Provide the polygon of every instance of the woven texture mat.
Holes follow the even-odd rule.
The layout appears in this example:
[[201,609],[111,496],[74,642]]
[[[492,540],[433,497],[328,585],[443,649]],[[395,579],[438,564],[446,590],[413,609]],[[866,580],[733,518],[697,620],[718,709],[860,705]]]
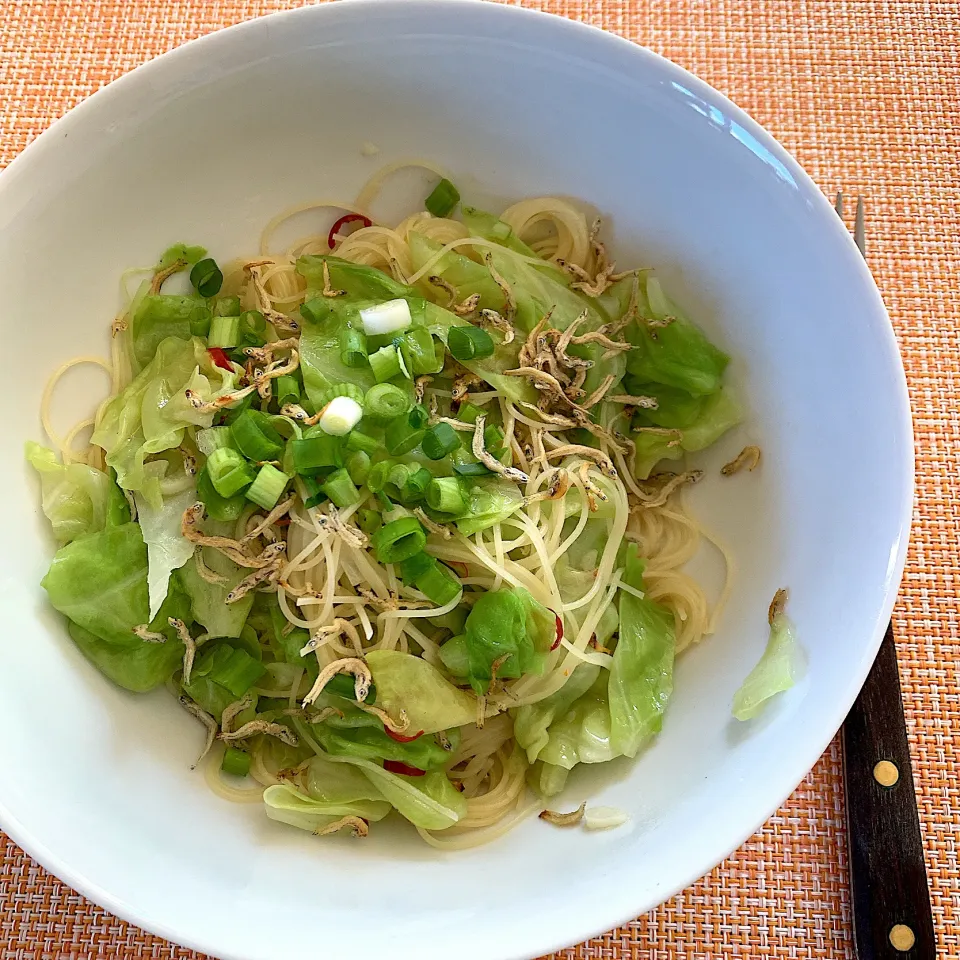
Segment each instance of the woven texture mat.
[[[917,444],[918,488],[913,535],[895,625],[940,957],[960,958],[960,677],[956,601],[960,561],[960,493],[956,480],[960,414],[960,298],[956,295],[960,261],[960,1],[947,0],[532,0],[525,4],[580,19],[640,42],[691,70],[736,101],[777,137],[830,195],[837,189],[867,197],[869,259],[896,327],[911,389]],[[840,751],[836,741],[786,804],[751,840],[706,878],[648,915],[559,956],[566,958],[837,958],[852,957]],[[301,4],[252,0],[0,0],[0,167],[73,105],[125,71],[191,38],[246,18]],[[123,923],[69,890],[5,839],[0,866],[0,960],[55,958],[197,958],[192,953]]]

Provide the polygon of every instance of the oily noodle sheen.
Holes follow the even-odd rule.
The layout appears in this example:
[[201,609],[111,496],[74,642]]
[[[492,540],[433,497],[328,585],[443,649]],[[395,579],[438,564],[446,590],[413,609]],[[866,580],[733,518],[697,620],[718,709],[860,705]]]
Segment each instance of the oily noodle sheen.
[[[430,537],[430,551],[456,569],[464,583],[494,589],[507,584],[525,588],[541,603],[564,617],[565,635],[542,673],[507,681],[480,702],[483,727],[466,726],[449,774],[468,797],[466,817],[450,830],[419,832],[433,846],[456,850],[498,837],[529,812],[530,800],[525,788],[526,758],[514,742],[509,708],[539,701],[560,689],[580,662],[590,662],[609,669],[613,657],[590,645],[601,614],[623,588],[617,554],[624,537],[636,541],[646,562],[647,595],[673,610],[678,653],[710,633],[730,586],[729,556],[721,544],[712,541],[728,562],[727,586],[712,612],[701,589],[682,569],[696,551],[704,531],[683,509],[679,493],[660,506],[642,506],[652,496],[636,484],[622,454],[606,449],[618,466],[617,479],[602,475],[593,462],[574,455],[546,464],[544,453],[563,444],[530,408],[520,408],[493,391],[470,394],[471,402],[500,412],[516,465],[530,476],[524,492],[528,498],[547,489],[556,466],[566,467],[577,509],[568,524],[563,500],[532,499],[521,512],[474,536]],[[326,507],[307,509],[300,503],[289,516],[287,563],[277,587],[279,604],[290,623],[313,632],[339,619],[348,626],[328,636],[315,651],[321,667],[338,658],[379,649],[417,653],[430,662],[439,663],[439,642],[427,618],[457,607],[460,596],[442,609],[399,603],[373,606],[356,590],[360,586],[386,600],[398,594],[396,574],[323,520]],[[223,294],[240,294],[246,308],[256,307],[243,264],[260,261],[268,298],[277,310],[291,313],[303,301],[306,285],[294,266],[299,255],[330,253],[326,234],[302,238],[282,253],[272,249],[272,238],[285,219],[313,210],[326,210],[327,223],[347,212],[361,213],[374,223],[368,227],[345,226],[333,252],[339,257],[382,269],[404,283],[415,284],[427,278],[438,258],[451,249],[480,262],[491,242],[469,235],[465,224],[419,211],[392,227],[377,223],[370,210],[386,178],[405,165],[441,173],[425,163],[395,164],[376,175],[352,204],[317,202],[285,211],[266,227],[258,257],[236,261],[224,270]],[[594,265],[591,230],[584,213],[560,198],[544,197],[515,203],[500,216],[543,260],[564,261],[588,270]],[[606,535],[597,539],[596,574],[580,596],[560,595],[554,571],[591,519],[590,500],[599,488],[606,497]],[[252,776],[263,786],[281,782],[282,758],[268,737],[253,740]],[[434,259],[415,271],[408,238],[417,232],[444,245]],[[222,782],[215,759],[208,764],[208,780],[221,796],[240,801],[256,799],[260,791],[239,790]],[[292,705],[306,693],[310,683],[302,673],[288,693]],[[533,457],[514,434],[519,424],[531,430]],[[237,522],[238,538],[253,524],[252,509]],[[341,522],[366,505],[366,501],[338,512]],[[115,389],[122,389],[124,376],[115,372]],[[85,457],[60,445],[73,459]]]

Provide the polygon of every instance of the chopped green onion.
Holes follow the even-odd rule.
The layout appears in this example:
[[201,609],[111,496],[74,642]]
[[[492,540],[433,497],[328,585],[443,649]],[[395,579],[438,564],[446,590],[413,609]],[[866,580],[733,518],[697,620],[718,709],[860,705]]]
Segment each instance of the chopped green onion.
[[372,534],[382,526],[382,520],[380,515],[377,511],[369,509],[358,510],[357,519],[358,525],[363,532],[367,534]]
[[454,472],[461,476],[470,477],[486,476],[492,473],[485,465],[477,461],[464,461],[466,462],[454,463],[453,466]]
[[382,445],[378,440],[360,431],[355,429],[346,438],[346,449],[352,451],[362,451],[372,455],[376,453],[381,449]]
[[423,428],[427,424],[429,417],[428,410],[421,404],[416,404],[410,411],[408,417],[408,421],[411,427],[418,428]]
[[307,301],[300,306],[300,311],[301,317],[310,322],[316,324],[322,323],[330,314],[331,308],[325,299],[321,297],[317,297]]
[[409,415],[404,415],[396,418],[388,424],[385,430],[385,445],[388,453],[392,456],[401,456],[413,450],[419,445],[425,434],[423,429],[411,425]]
[[414,375],[433,373],[439,372],[442,368],[443,362],[442,353],[438,360],[436,345],[429,330],[424,327],[415,327],[407,331],[399,340],[399,349],[408,371]]
[[216,303],[214,311],[215,315],[220,316],[240,316],[242,312],[242,307],[239,297],[233,296],[219,298]]
[[221,768],[223,772],[240,777],[244,777],[248,775],[251,763],[251,757],[249,753],[232,746],[228,746],[221,761]]
[[352,480],[355,484],[363,484],[366,480],[371,469],[372,464],[370,455],[364,451],[354,451],[347,456],[345,463],[346,468]]
[[412,323],[412,317],[409,303],[404,299],[399,298],[362,309],[359,312],[364,331],[369,336],[377,336],[397,333],[410,327]]
[[206,468],[211,481],[218,494],[225,499],[235,496],[248,487],[255,479],[254,471],[246,459],[237,451],[229,447],[222,447],[213,451],[207,459]]
[[245,492],[245,497],[266,510],[272,510],[279,500],[290,478],[269,463],[265,463],[261,468],[253,483]]
[[425,209],[436,217],[442,218],[448,216],[460,200],[460,193],[450,180],[443,178],[425,200]]
[[387,482],[390,471],[393,465],[390,461],[379,461],[372,466],[365,481],[366,487],[373,493],[379,493],[384,487]]
[[244,311],[240,316],[240,340],[243,346],[260,346],[266,342],[267,330],[267,324],[264,316],[259,310]]
[[215,489],[205,466],[197,476],[197,496],[204,504],[208,516],[213,520],[230,522],[237,520],[245,508],[247,503],[246,498],[241,495],[225,498],[220,495]]
[[191,336],[206,338],[209,336],[211,321],[211,316],[209,312],[204,310],[196,310],[191,312],[189,319],[189,327]]
[[246,409],[231,425],[233,440],[241,452],[249,459],[255,462],[261,462],[271,460],[279,460],[283,452],[283,439],[269,421],[268,417],[261,412],[253,409]]
[[398,501],[404,497],[403,490],[410,475],[416,471],[416,467],[408,464],[394,461],[388,461],[390,465],[386,479],[382,486],[382,492],[392,499]]
[[459,580],[444,564],[436,563],[417,578],[415,585],[427,598],[438,606],[443,606],[453,600],[463,589]]
[[278,407],[281,408],[285,405],[299,403],[300,397],[300,387],[296,377],[289,375],[283,375],[275,379],[273,391],[277,401]]
[[428,487],[433,478],[432,474],[425,468],[421,467],[408,474],[407,478],[401,489],[401,502],[405,504],[418,502],[424,499]]
[[319,480],[313,477],[307,476],[301,476],[300,479],[306,492],[304,503],[306,507],[311,508],[318,506],[329,499]]
[[420,552],[405,560],[401,563],[400,576],[402,581],[406,584],[411,585],[429,569],[437,563],[436,558],[425,552]]
[[478,417],[485,414],[484,409],[468,401],[460,405],[457,412],[457,419],[465,423],[475,424]]
[[191,282],[201,296],[207,298],[215,296],[220,291],[223,281],[223,275],[215,261],[211,258],[206,258],[196,263],[191,270],[189,278]]
[[319,410],[338,397],[347,397],[358,403],[362,403],[364,396],[364,390],[360,387],[353,383],[347,382],[337,383],[322,390],[316,398],[316,408]]
[[256,392],[252,392],[243,398],[240,402],[224,411],[224,420],[225,424],[232,426],[242,415],[252,408],[253,400],[257,396]]
[[431,460],[441,460],[460,446],[460,440],[456,430],[447,423],[437,423],[427,430],[421,442],[421,448],[424,454]]
[[363,407],[364,416],[376,423],[384,424],[408,412],[413,405],[412,398],[408,392],[395,385],[387,383],[379,383],[368,390],[364,398]]
[[365,366],[368,362],[366,336],[361,330],[349,327],[343,327],[339,334],[340,361],[347,367],[356,368]]
[[208,346],[212,347],[229,348],[238,346],[240,341],[240,318],[233,316],[216,316],[211,320],[209,331]]
[[377,560],[382,563],[399,563],[422,551],[426,543],[426,535],[418,520],[413,517],[405,517],[383,525],[372,537],[372,543]]
[[294,439],[290,443],[294,468],[297,474],[315,476],[343,466],[341,443],[338,437],[322,433],[315,436],[298,440]]
[[464,491],[458,479],[454,477],[433,478],[429,483],[426,492],[426,501],[431,508],[442,513],[459,514],[466,510],[468,502]]
[[230,645],[230,643],[221,642],[208,648],[204,647],[203,652],[197,660],[193,672],[194,679],[205,678],[223,687],[236,697],[242,697],[266,672],[261,663],[244,650]]
[[507,452],[506,447],[503,446],[504,440],[504,435],[502,430],[497,426],[492,424],[484,429],[484,447],[491,455],[498,459],[502,459]]
[[401,374],[400,357],[397,347],[392,343],[371,354],[368,358],[372,372],[378,383],[383,383]]
[[340,437],[349,433],[359,422],[363,416],[363,408],[359,402],[347,396],[337,396],[323,407],[319,421],[319,425],[324,432]]
[[322,485],[322,489],[337,507],[344,508],[360,502],[360,495],[348,471],[344,468],[340,468],[329,475]]
[[449,329],[447,344],[449,351],[454,358],[460,361],[465,361],[488,357],[494,353],[495,345],[489,334],[481,328],[472,326],[454,326]]

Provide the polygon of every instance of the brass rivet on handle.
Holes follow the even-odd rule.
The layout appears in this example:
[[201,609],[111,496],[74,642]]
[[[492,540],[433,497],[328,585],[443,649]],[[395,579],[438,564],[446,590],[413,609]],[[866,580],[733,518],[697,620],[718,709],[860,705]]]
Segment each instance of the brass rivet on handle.
[[898,782],[900,774],[896,765],[892,762],[888,760],[881,760],[875,766],[873,770],[873,775],[876,781],[881,785],[885,787],[892,787]]
[[900,952],[907,952],[914,946],[916,939],[914,932],[910,927],[904,924],[896,924],[891,929],[889,933],[889,940],[894,949]]

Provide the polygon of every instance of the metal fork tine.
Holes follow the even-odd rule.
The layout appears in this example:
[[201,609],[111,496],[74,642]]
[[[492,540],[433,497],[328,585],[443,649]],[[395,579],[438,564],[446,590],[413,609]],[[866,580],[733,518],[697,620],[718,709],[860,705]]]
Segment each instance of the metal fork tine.
[[865,216],[863,198],[859,195],[857,200],[855,220],[854,235],[855,242],[862,255],[865,257]]
[[835,210],[838,216],[843,220],[843,194],[842,190],[838,190],[836,196],[835,206]]

